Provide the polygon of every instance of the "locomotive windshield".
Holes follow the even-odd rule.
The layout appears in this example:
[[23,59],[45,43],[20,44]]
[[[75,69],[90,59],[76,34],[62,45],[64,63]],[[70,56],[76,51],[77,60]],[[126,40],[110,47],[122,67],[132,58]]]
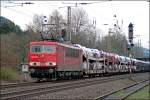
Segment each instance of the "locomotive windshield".
[[31,52],[34,53],[55,53],[56,51],[56,47],[51,45],[52,46],[48,45],[35,45],[31,46]]

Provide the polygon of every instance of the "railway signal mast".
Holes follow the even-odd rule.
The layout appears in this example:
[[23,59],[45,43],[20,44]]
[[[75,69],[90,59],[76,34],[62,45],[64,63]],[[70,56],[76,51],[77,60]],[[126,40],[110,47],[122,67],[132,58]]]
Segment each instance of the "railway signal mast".
[[[55,40],[55,38],[52,33],[48,33],[48,27],[47,26],[51,25],[52,26],[56,26],[56,24],[48,23],[48,18],[45,16],[43,16],[42,21],[42,29],[41,36],[42,40]],[[48,36],[51,35],[51,37]]]
[[[130,23],[128,27],[128,36],[129,44],[127,50],[128,48],[130,60],[133,56],[133,45],[134,47],[133,40],[133,27],[134,27],[132,23]],[[131,72],[131,66],[129,66],[130,74]],[[131,63],[132,63],[132,62],[131,61]]]
[[131,22],[128,27],[128,34],[129,32],[128,37],[131,48],[132,47],[134,46],[133,41],[133,24]]

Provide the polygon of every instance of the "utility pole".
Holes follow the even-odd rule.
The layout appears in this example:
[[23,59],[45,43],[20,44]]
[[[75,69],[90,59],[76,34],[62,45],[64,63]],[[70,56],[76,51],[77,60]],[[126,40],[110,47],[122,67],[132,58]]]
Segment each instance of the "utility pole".
[[70,41],[71,43],[71,7],[73,6],[66,6],[62,7],[58,7],[61,8],[67,7],[67,28],[66,41]]
[[71,6],[69,6],[67,7],[68,11],[68,20],[67,25],[68,23],[68,30],[67,28],[68,32],[69,35],[67,35],[68,40],[71,42]]
[[[96,18],[94,16],[93,21],[93,27],[95,32],[94,32],[96,39],[95,37],[95,42],[97,40],[97,36],[98,36],[96,32]],[[94,48],[96,44],[94,42]]]
[[141,44],[141,41],[140,36],[142,35],[134,35],[133,39],[134,38],[137,38],[137,49],[135,49],[134,53],[135,51],[135,57],[142,57],[143,56],[143,52]]
[[112,31],[111,33],[111,28],[109,28],[108,35],[108,51],[111,52],[111,35]]

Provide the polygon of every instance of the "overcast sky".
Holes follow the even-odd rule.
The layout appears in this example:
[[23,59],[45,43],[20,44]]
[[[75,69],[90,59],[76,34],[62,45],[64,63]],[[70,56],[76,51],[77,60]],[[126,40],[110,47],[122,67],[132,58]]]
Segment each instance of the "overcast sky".
[[[137,42],[140,38],[143,47],[149,48],[149,2],[143,1],[108,1],[106,2],[102,1],[104,2],[90,4],[86,5],[78,5],[78,7],[80,7],[84,8],[88,15],[90,20],[96,19],[97,27],[97,29],[101,29],[104,33],[105,34],[107,34],[107,31],[109,27],[112,27],[114,21],[114,17],[112,17],[116,14],[118,20],[120,25],[123,19],[123,32],[124,30],[126,37],[128,33],[128,26],[131,21],[134,25],[134,34],[136,37],[135,39],[134,37],[134,42]],[[11,20],[16,24],[20,26],[21,26],[22,29],[25,29],[27,24],[29,24],[29,22],[32,22],[33,16],[34,14],[38,14],[40,15],[42,14],[47,16],[55,9],[57,9],[62,15],[66,16],[67,14],[67,7],[59,9],[59,7],[68,6],[75,6],[75,4],[64,4],[61,2],[68,3],[76,3],[76,1],[32,1],[25,1],[28,2],[32,2],[35,4],[29,5],[23,5],[23,7],[20,6],[20,4],[13,4],[16,3],[23,3],[23,1],[17,1],[12,3],[7,1],[1,1],[1,16],[3,16]],[[77,1],[78,2],[96,2],[100,2],[98,1]],[[106,26],[104,24],[110,24]],[[11,0],[10,0],[8,1],[13,1]],[[12,7],[9,6],[14,6]]]

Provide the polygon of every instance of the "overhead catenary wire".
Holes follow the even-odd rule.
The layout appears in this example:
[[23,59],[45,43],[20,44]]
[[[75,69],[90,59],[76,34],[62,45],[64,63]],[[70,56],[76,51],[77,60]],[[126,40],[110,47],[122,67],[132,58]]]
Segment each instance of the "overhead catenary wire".
[[[24,7],[18,4],[20,4],[22,3],[18,3],[10,1],[9,3],[16,4],[18,5],[6,5],[5,3],[7,2],[2,2],[4,3],[2,7],[3,8],[9,10],[10,10],[19,14],[24,15],[28,17],[34,17],[32,16],[38,13],[32,12],[32,11],[28,9],[28,8],[27,6],[24,10]],[[29,4],[28,3],[30,4],[30,2],[26,2],[22,4]],[[23,8],[19,9],[17,8],[16,10],[16,7],[20,7],[19,6]],[[31,3],[31,4],[35,4],[36,3]],[[53,4],[53,6],[54,6],[54,5]]]
[[76,1],[72,3],[69,2],[71,1],[67,2],[69,1],[62,2],[62,4],[75,4],[76,6],[81,5],[82,5],[95,4],[93,3],[97,4],[95,3],[101,3],[109,1],[112,1],[110,0],[104,0],[95,2],[87,1],[86,2],[84,1],[85,2],[81,1],[76,2]]
[[[23,7],[25,5],[35,4],[31,2],[20,2],[18,3],[18,2],[8,2],[9,3],[5,2],[6,4],[12,4],[7,6],[7,5],[5,6],[6,9],[7,7],[15,7],[15,6],[20,6]],[[13,5],[12,5],[13,4]]]
[[[29,2],[17,1],[13,1],[9,0],[7,3],[6,1],[4,2],[3,0],[2,4],[3,2],[3,6],[1,6],[2,8],[7,9],[13,11],[22,15],[24,15],[28,17],[30,16],[31,18],[32,14],[24,13],[26,12],[18,11],[21,9],[17,10],[12,8],[20,6],[23,7],[24,3],[26,6],[26,4],[30,4],[28,5],[33,4],[35,3]],[[30,11],[29,10],[29,12],[30,12]]]
[[32,15],[24,12],[22,12],[12,8],[8,8],[2,7],[5,9],[10,10],[19,14],[24,15],[28,17],[32,17]]

